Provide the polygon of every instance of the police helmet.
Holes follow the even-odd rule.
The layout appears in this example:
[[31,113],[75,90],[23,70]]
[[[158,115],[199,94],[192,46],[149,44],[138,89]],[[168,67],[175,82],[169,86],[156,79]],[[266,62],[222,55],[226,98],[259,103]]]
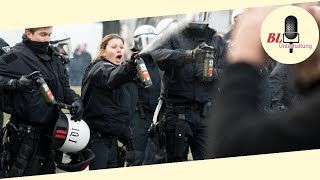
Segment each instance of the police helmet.
[[75,121],[71,120],[71,115],[69,114],[64,114],[63,112],[59,112],[59,117],[56,123],[53,134],[53,144],[54,148],[62,152],[68,153],[69,152],[78,152],[85,148],[87,145],[89,141],[90,137],[90,130],[88,126],[85,121],[81,120],[82,121]]
[[211,12],[200,12],[196,13],[192,13],[187,15],[187,21],[194,23],[203,24],[209,24],[209,23],[211,16]]
[[157,24],[156,29],[157,34],[159,34],[169,27],[176,22],[175,21],[175,20],[171,18],[166,18],[162,20]]
[[[56,166],[55,173],[75,172],[80,171],[85,171],[89,170],[89,166],[93,159],[94,159],[95,155],[90,149],[85,149],[81,151],[80,151],[78,155],[79,156],[69,156],[69,158],[73,158],[75,159],[70,159],[71,161],[65,164],[61,162],[62,163],[57,163]],[[65,155],[67,155],[66,153]]]
[[143,26],[139,26],[134,32],[133,37],[133,48],[130,48],[134,51],[140,51],[145,48],[150,44],[151,44],[157,35],[156,30],[153,26],[149,25],[141,25]]
[[72,58],[73,56],[71,45],[71,39],[67,34],[63,32],[57,31],[52,34],[50,44],[54,47],[57,52],[66,56],[69,58]]

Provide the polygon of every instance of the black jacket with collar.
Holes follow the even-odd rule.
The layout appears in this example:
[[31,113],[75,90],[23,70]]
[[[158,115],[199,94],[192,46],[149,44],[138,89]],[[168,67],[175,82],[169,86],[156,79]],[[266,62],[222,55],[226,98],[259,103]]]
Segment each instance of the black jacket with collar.
[[131,105],[136,104],[137,99],[137,95],[131,95],[130,90],[134,84],[128,83],[132,81],[136,73],[135,67],[130,67],[128,64],[116,65],[112,63],[103,57],[101,57],[93,62],[86,70],[82,84],[82,96],[84,108],[83,118],[88,124],[93,131],[99,131],[107,135],[114,136],[125,139],[130,137],[130,132],[129,127],[130,121],[130,117],[134,107]]
[[46,125],[55,123],[59,114],[57,108],[52,105],[46,103],[42,95],[35,85],[30,90],[20,91],[7,91],[3,88],[9,79],[18,79],[23,75],[28,75],[35,71],[40,71],[44,79],[48,85],[57,101],[69,104],[80,98],[70,87],[69,85],[65,67],[62,63],[59,55],[55,54],[50,47],[45,59],[42,59],[43,55],[38,54],[28,47],[25,43],[21,42],[16,45],[7,53],[0,58],[0,88],[3,94],[13,94],[11,98],[13,106],[14,112],[12,112],[11,119],[27,124]]
[[[170,34],[159,35],[152,45],[149,51],[150,54],[160,68],[164,73],[162,78],[163,84],[161,95],[165,98],[174,102],[184,103],[187,102],[194,102],[205,103],[209,101],[209,93],[213,88],[217,79],[220,75],[224,66],[224,57],[226,53],[226,44],[222,37],[216,35],[216,30],[209,28],[207,24],[188,23],[184,28],[177,29]],[[216,59],[214,63],[214,69],[213,80],[210,82],[202,82],[203,67],[203,63],[192,63],[187,58],[186,51],[194,49],[203,42],[214,47],[218,50]]]

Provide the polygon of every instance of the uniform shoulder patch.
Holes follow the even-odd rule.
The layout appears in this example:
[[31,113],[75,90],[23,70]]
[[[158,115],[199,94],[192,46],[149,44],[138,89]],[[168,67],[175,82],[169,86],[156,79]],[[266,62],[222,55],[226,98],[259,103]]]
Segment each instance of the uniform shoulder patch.
[[6,53],[8,54],[3,54],[5,55],[1,56],[1,61],[3,61],[7,64],[11,63],[12,62],[18,58],[16,54],[14,53]]

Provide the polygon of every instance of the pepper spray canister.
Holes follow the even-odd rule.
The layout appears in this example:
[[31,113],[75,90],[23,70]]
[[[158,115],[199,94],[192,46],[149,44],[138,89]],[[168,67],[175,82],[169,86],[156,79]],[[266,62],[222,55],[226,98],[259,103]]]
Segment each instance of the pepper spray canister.
[[204,66],[203,77],[203,81],[212,81],[213,77],[213,73],[214,67],[213,68],[214,58],[213,54],[214,52],[214,48],[211,46],[206,46],[201,48],[206,51],[206,55],[204,61]]
[[147,69],[146,65],[144,61],[141,57],[137,57],[135,60],[137,72],[138,72],[138,75],[145,89],[146,88],[147,88],[151,86],[152,85],[152,81],[149,73]]
[[43,96],[46,102],[53,105],[56,104],[56,101],[50,89],[44,79],[40,76],[36,79],[36,85],[39,90]]
[[32,73],[28,76],[29,79],[33,79],[36,85],[36,86],[41,93],[44,98],[46,102],[53,105],[56,104],[56,101],[50,89],[45,81],[41,76],[40,71],[36,71]]

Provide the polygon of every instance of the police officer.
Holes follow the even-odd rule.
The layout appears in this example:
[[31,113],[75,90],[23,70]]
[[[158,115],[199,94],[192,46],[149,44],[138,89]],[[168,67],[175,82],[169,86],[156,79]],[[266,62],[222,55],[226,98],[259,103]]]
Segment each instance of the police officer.
[[[161,91],[161,95],[164,102],[164,107],[158,118],[164,125],[166,137],[166,145],[168,162],[186,161],[188,152],[190,146],[194,160],[206,159],[207,133],[206,135],[207,126],[206,113],[209,103],[209,93],[215,85],[215,80],[220,76],[222,65],[221,61],[225,53],[226,47],[226,43],[221,37],[216,35],[216,31],[208,26],[210,25],[204,21],[207,17],[208,13],[200,13],[193,17],[193,22],[188,23],[183,26],[179,26],[175,29],[166,31],[172,33],[168,34],[158,35],[149,52],[158,65],[160,69],[164,71],[163,80],[164,86]],[[206,52],[198,46],[204,42],[209,46],[213,46],[216,50],[215,55],[217,57],[214,63],[213,74],[213,80],[208,81],[204,81],[202,76],[204,69],[203,60],[206,54]]]
[[132,146],[131,133],[129,127],[131,120],[131,116],[133,111],[132,104],[136,104],[135,96],[131,94],[130,87],[128,83],[133,80],[136,75],[136,67],[132,58],[127,63],[123,63],[124,59],[124,41],[118,34],[109,34],[104,37],[100,44],[100,50],[94,60],[86,70],[83,81],[81,93],[84,105],[84,113],[83,118],[88,124],[92,133],[90,137],[91,139],[88,146],[94,153],[96,157],[90,166],[92,170],[118,167],[117,152],[117,140],[121,141],[127,148],[127,150],[131,150]]
[[74,120],[80,120],[83,111],[81,97],[71,90],[66,77],[66,72],[59,55],[55,53],[49,44],[52,31],[52,26],[47,27],[31,28],[26,29],[22,37],[22,42],[17,44],[7,53],[0,58],[0,89],[7,95],[11,97],[11,104],[7,105],[12,107],[10,122],[6,126],[9,138],[5,138],[4,149],[1,155],[1,168],[5,173],[5,177],[11,177],[54,173],[55,166],[53,149],[51,147],[51,137],[55,123],[59,115],[59,110],[53,105],[47,103],[39,90],[38,90],[33,81],[26,76],[35,71],[40,71],[43,78],[51,90],[56,100],[56,101],[70,104],[77,109],[72,118]]
[[[10,50],[10,47],[6,41],[4,41],[1,37],[0,39],[0,57],[4,54]],[[1,106],[0,113],[0,132],[2,131],[3,121],[4,116],[3,115],[2,107]],[[2,95],[1,98],[2,100]]]
[[[146,65],[147,69],[152,80],[152,86],[145,89],[141,82],[137,77],[136,85],[138,89],[138,103],[136,107],[131,125],[131,128],[133,136],[134,151],[130,152],[135,154],[128,154],[127,157],[128,166],[142,165],[145,156],[145,152],[149,136],[148,131],[152,122],[153,113],[157,104],[157,100],[160,95],[160,86],[161,84],[160,79],[159,68],[154,62],[150,55],[146,53],[142,53],[140,56],[144,61]],[[133,35],[133,47],[131,50],[134,52],[140,52],[153,42],[157,35],[156,30],[153,26],[149,25],[143,25],[138,27],[135,31]]]

